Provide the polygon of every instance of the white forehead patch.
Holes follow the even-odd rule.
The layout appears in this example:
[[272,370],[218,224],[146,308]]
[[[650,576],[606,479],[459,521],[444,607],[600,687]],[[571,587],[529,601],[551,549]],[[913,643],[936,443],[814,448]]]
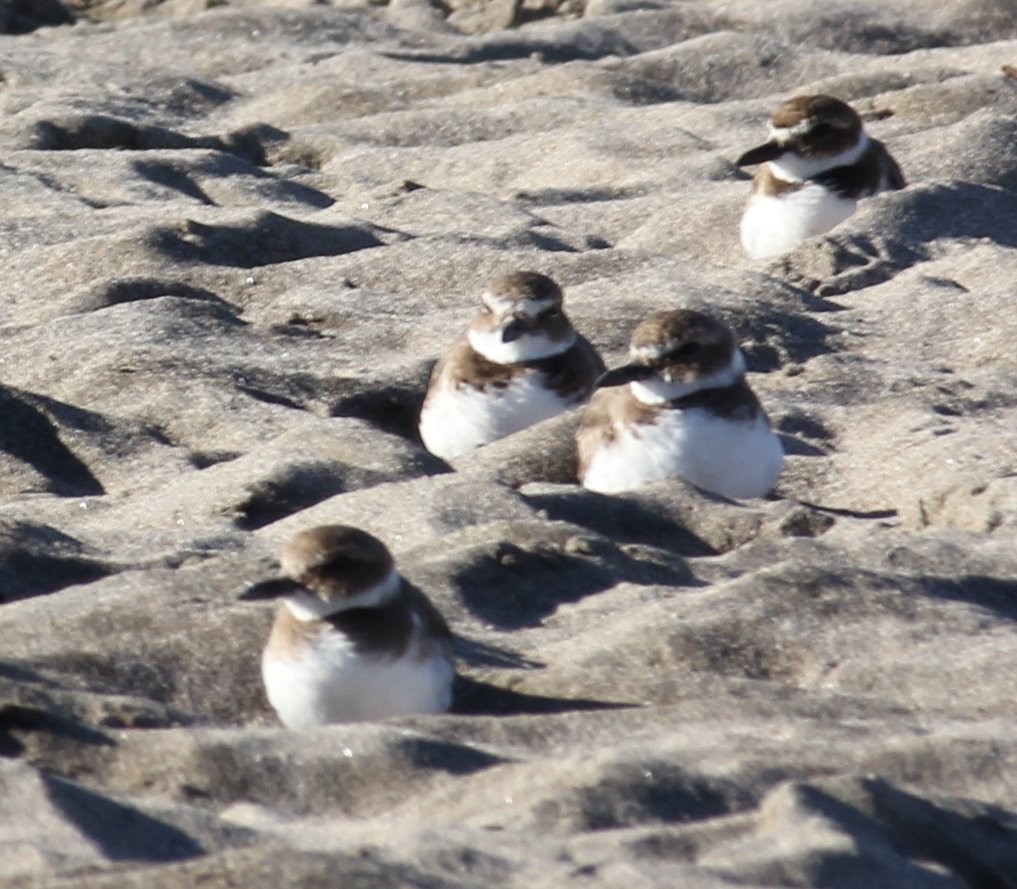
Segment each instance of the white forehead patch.
[[744,375],[746,369],[744,357],[740,349],[736,349],[727,366],[709,373],[699,373],[686,380],[675,380],[668,375],[656,374],[644,380],[629,383],[631,394],[639,401],[646,404],[657,404],[686,396],[701,390],[726,387],[731,385]]
[[662,344],[653,344],[630,348],[630,359],[644,363],[649,363],[658,360],[663,356],[677,348],[679,344],[677,341],[669,341]]
[[542,312],[557,305],[557,301],[548,299],[514,299],[497,296],[486,290],[481,296],[482,303],[493,313],[497,315],[506,315],[510,314],[523,315],[533,319]]
[[792,127],[774,127],[771,123],[768,128],[770,140],[774,141],[781,145],[784,145],[793,140],[808,133],[813,127],[815,122],[807,118]]
[[492,312],[496,314],[505,314],[511,312],[515,304],[513,300],[497,296],[489,291],[484,291],[481,295],[481,300],[486,307]]

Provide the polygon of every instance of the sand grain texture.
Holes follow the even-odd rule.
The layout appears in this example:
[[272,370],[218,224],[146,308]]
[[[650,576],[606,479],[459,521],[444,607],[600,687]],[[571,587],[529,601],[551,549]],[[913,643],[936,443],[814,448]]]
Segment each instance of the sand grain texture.
[[[16,887],[341,886],[496,887],[1017,887],[1017,326],[1017,79],[1017,15],[1010,0],[763,2],[310,2],[67,0],[66,4],[0,1],[0,253],[0,885]],[[687,306],[715,311],[737,330],[756,389],[787,445],[787,469],[773,498],[734,505],[673,481],[609,499],[574,485],[574,411],[446,465],[423,451],[414,428],[430,365],[467,325],[486,277],[529,267],[559,280],[574,324],[615,364],[635,323],[654,310]],[[271,611],[236,601],[294,531],[325,521],[357,524],[387,540],[408,578],[432,595],[455,629],[461,677],[453,714],[293,733],[278,727],[263,697],[257,663]],[[760,140],[771,107],[794,92],[830,92],[852,102],[904,167],[911,187],[868,201],[848,223],[772,262],[748,262],[737,245],[737,221],[750,181],[733,159]]]

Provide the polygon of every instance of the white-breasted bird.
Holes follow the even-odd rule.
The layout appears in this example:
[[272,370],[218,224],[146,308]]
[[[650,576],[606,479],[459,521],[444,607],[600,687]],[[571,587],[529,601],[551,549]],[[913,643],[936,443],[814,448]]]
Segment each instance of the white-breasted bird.
[[698,487],[736,500],[763,496],[773,487],[783,466],[783,449],[761,405],[745,379],[745,360],[726,324],[700,312],[682,309],[657,313],[638,325],[631,338],[629,363],[606,373],[598,382],[598,389],[586,409],[577,435],[580,481],[585,488],[604,493],[620,493],[663,478],[680,477]]
[[576,332],[564,311],[562,290],[550,277],[531,271],[516,271],[493,280],[480,295],[484,311],[471,322],[464,339],[451,348],[434,368],[420,415],[419,431],[426,449],[445,460],[453,458],[556,415],[585,401],[605,366],[593,346]]
[[280,561],[283,575],[251,586],[240,597],[247,600],[272,598],[280,600],[271,632],[262,656],[262,673],[268,700],[286,727],[301,729],[325,724],[381,719],[389,716],[443,712],[451,705],[454,670],[450,630],[439,612],[421,591],[407,583],[399,574],[389,550],[380,540],[360,529],[342,525],[325,525],[302,531],[286,542]]
[[859,200],[882,191],[901,189],[907,184],[898,165],[882,143],[866,134],[860,117],[847,103],[826,95],[797,96],[780,104],[771,115],[768,141],[742,154],[737,161],[738,166],[759,165],[752,182],[752,191],[739,225],[742,245],[752,259],[786,253],[803,240],[828,231],[853,214]]

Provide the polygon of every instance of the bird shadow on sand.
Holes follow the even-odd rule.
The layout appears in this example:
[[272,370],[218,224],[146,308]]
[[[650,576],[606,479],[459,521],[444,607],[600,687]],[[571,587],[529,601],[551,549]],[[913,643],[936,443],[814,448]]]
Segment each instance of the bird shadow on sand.
[[791,456],[816,457],[823,457],[828,456],[826,452],[812,444],[807,442],[800,438],[787,434],[780,434],[779,436],[784,453]]
[[531,694],[510,690],[491,683],[457,675],[454,691],[453,713],[461,715],[484,716],[502,716],[548,714],[611,709],[625,709],[639,705],[628,703],[585,698],[569,698]]
[[453,641],[453,650],[457,658],[473,666],[512,669],[534,669],[546,666],[543,662],[532,660],[510,649],[456,636]]

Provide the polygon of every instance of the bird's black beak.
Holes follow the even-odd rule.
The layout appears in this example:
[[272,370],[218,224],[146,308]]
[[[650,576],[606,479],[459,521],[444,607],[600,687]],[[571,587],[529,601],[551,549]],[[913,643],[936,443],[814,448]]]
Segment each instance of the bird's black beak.
[[512,319],[502,330],[502,343],[508,343],[518,339],[526,333],[528,328],[520,319]]
[[278,577],[258,582],[246,588],[240,595],[240,600],[253,601],[273,599],[296,592],[301,589],[300,585],[287,578]]
[[782,156],[788,149],[775,141],[769,141],[746,152],[740,156],[736,162],[737,166],[745,166],[754,165],[774,160]]
[[600,376],[595,383],[595,388],[604,388],[615,387],[639,380],[643,380],[653,376],[655,372],[652,367],[641,364],[628,364],[608,371]]

